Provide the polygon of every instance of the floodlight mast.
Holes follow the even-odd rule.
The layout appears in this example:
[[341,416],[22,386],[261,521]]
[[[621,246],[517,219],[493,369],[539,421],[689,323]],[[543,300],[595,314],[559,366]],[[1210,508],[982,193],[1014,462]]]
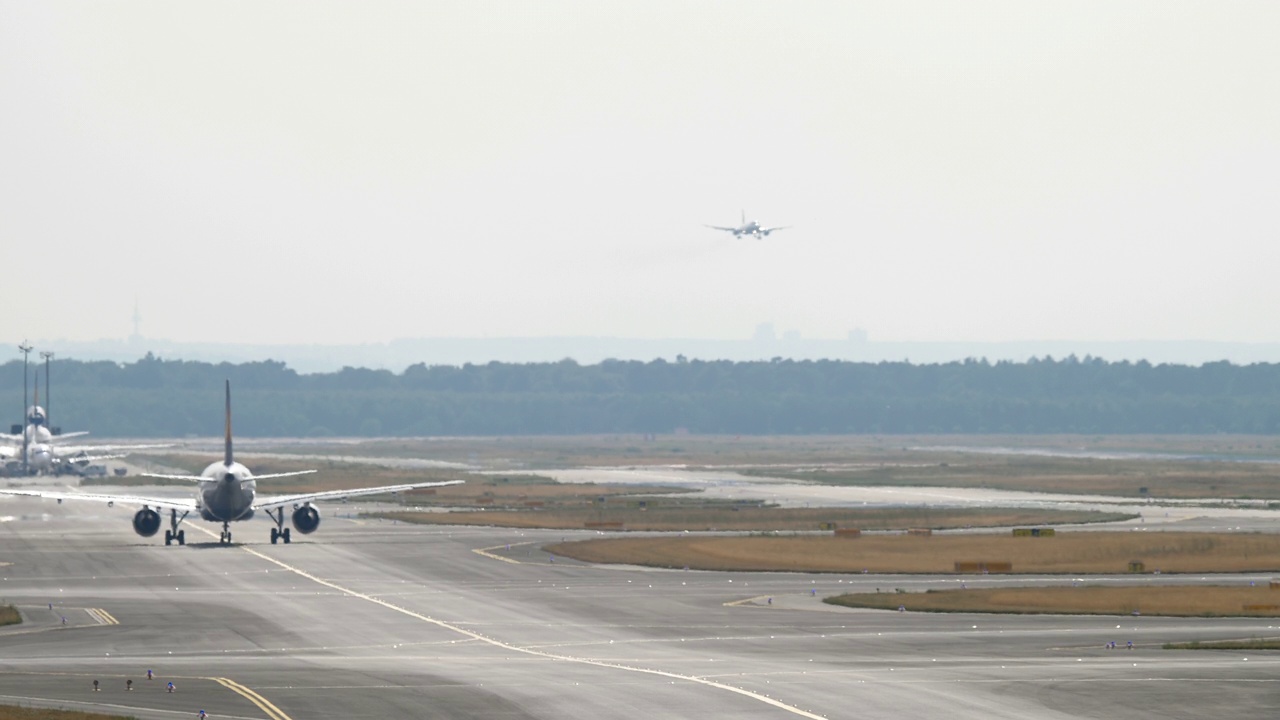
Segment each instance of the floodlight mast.
[[50,376],[50,363],[54,356],[54,352],[50,351],[41,351],[40,356],[45,360],[46,380],[46,394],[44,410],[45,424],[52,434],[51,411]]
[[24,357],[24,392],[22,413],[23,451],[22,461],[23,475],[29,474],[28,457],[28,450],[29,440],[26,425],[26,417],[28,397],[28,366],[29,354],[33,348],[25,339],[18,347],[19,351],[23,353]]

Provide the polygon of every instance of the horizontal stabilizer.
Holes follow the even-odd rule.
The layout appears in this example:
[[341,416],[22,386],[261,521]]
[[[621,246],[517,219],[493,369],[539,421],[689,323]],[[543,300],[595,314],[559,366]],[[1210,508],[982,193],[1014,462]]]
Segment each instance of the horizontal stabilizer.
[[142,444],[138,445],[130,444],[123,445],[115,444],[73,445],[55,444],[51,445],[61,455],[65,455],[80,452],[131,452],[135,450],[165,448],[172,447],[173,443],[165,444]]
[[254,475],[250,478],[256,480],[268,479],[272,479],[312,474],[318,471],[316,470],[304,470],[302,471],[297,471],[280,473],[276,473],[260,475]]

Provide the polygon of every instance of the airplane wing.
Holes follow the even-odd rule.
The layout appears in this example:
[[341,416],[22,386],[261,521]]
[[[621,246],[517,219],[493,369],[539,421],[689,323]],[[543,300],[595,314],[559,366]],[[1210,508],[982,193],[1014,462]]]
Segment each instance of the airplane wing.
[[737,232],[738,228],[726,227],[706,225],[706,227],[713,229],[724,231],[733,232]]
[[97,452],[130,451],[144,449],[152,449],[173,447],[173,443],[165,444],[121,445],[64,445],[56,441],[60,436],[54,436],[54,441],[51,445],[58,455],[63,456],[80,452]]
[[144,505],[155,508],[194,511],[197,505],[194,498],[173,499],[97,493],[90,493],[12,489],[0,489],[0,495],[35,497],[59,500],[72,500],[104,502],[110,504],[119,503],[131,505]]
[[777,226],[779,227],[768,228],[764,228],[758,231],[761,235],[766,236],[773,232],[791,228],[793,226]]
[[89,431],[76,431],[74,432],[63,433],[52,436],[54,440],[59,440],[68,438],[84,436],[89,434]]
[[360,496],[400,492],[419,488],[436,487],[463,484],[463,480],[416,483],[345,490],[338,490],[279,496],[264,498],[254,504],[254,509],[269,510],[300,503]]
[[91,455],[80,453],[70,458],[62,458],[60,459],[78,463],[86,463],[104,460],[122,458],[127,456],[123,453],[119,453],[96,455]]

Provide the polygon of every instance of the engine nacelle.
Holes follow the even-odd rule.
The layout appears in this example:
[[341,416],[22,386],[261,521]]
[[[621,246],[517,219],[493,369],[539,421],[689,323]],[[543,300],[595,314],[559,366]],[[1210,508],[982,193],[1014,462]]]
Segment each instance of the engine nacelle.
[[316,530],[320,522],[320,516],[316,508],[306,505],[295,510],[292,515],[292,524],[298,531],[304,534],[308,534]]
[[138,511],[133,518],[132,522],[135,532],[141,536],[148,537],[155,535],[159,531],[161,524],[161,517],[157,512],[148,508],[145,508]]

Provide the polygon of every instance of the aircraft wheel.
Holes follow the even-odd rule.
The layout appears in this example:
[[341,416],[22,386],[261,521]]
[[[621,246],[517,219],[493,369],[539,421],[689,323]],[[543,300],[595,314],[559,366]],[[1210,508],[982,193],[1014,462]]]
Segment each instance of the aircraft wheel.
[[179,545],[185,545],[185,530],[179,530],[176,536]]
[[279,537],[279,531],[275,528],[271,528],[270,533],[270,540],[271,544],[277,544]]
[[285,528],[282,532],[282,537],[285,544],[289,544],[291,541],[291,533],[289,528]]
[[173,536],[172,531],[166,529],[164,539],[166,546],[170,546],[173,540]]

